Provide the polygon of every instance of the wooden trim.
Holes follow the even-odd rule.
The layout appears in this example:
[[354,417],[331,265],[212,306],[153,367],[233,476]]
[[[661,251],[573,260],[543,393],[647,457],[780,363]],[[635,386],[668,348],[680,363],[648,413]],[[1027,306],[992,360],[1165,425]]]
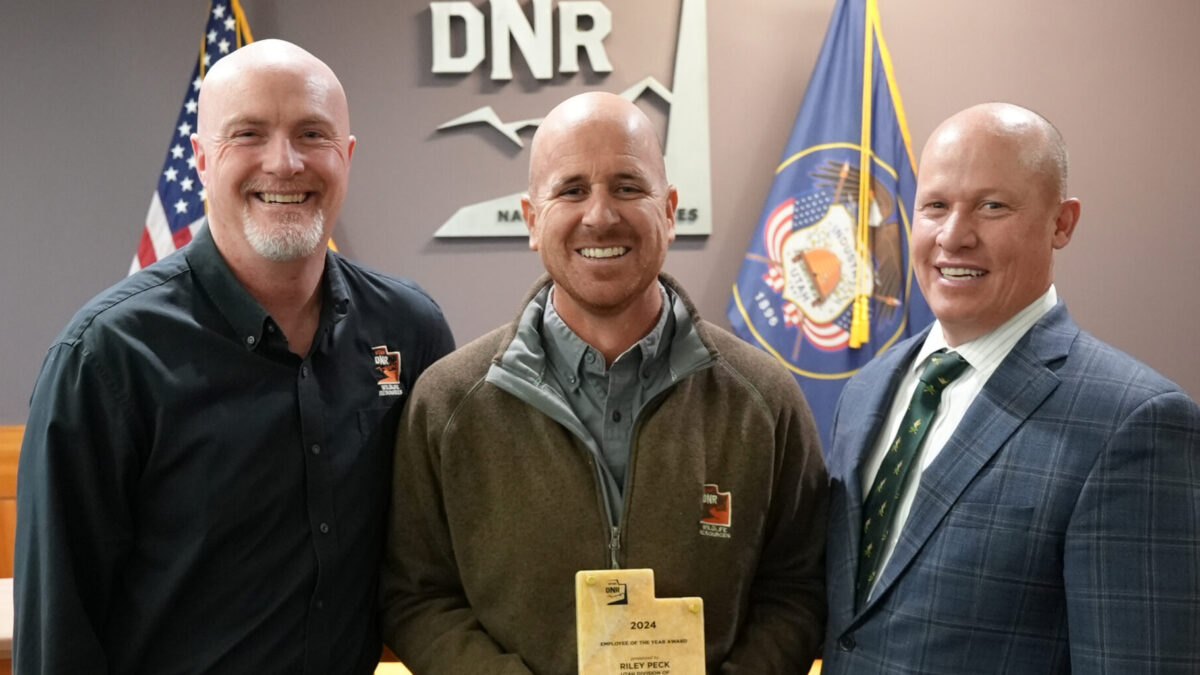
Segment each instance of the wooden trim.
[[17,425],[0,426],[0,498],[11,498],[16,496],[16,479],[19,454],[25,426]]
[[[0,426],[0,577],[11,577],[13,573],[13,559],[16,519],[16,490],[18,461],[24,430],[24,426]],[[0,664],[0,675],[6,672]]]

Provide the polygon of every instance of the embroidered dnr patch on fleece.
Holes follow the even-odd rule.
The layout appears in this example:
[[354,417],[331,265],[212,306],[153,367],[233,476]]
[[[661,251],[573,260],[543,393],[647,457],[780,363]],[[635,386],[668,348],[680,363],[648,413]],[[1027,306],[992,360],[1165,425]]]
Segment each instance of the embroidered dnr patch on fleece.
[[699,533],[704,536],[731,539],[732,507],[732,492],[721,492],[717,484],[704,484],[702,495],[702,514]]

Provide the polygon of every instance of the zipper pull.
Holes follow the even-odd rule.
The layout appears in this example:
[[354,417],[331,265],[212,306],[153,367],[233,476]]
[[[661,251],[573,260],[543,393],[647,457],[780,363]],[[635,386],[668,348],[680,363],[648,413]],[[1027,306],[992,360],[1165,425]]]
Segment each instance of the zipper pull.
[[611,536],[609,546],[612,569],[619,569],[620,567],[618,561],[618,553],[620,549],[620,528],[616,526],[611,526]]

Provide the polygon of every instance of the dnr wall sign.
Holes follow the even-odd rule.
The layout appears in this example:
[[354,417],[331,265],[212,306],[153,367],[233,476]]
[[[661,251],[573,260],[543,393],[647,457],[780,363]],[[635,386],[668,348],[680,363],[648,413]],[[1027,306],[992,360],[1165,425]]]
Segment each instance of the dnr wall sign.
[[[533,76],[541,82],[555,76],[553,58],[555,39],[558,44],[558,73],[578,73],[581,50],[595,73],[610,73],[613,69],[603,42],[612,30],[612,11],[599,0],[530,0],[531,16],[527,16],[518,0],[488,0],[486,10],[467,0],[430,2],[432,39],[431,72],[442,75],[459,75],[476,71],[483,63],[490,43],[489,76],[494,80],[512,79],[512,45],[516,46]],[[669,106],[664,152],[668,179],[678,188],[680,200],[675,222],[678,235],[708,235],[712,232],[710,143],[709,136],[706,0],[682,0],[672,81],[669,88],[650,75],[618,94],[634,102],[649,90]],[[462,206],[434,233],[437,238],[476,237],[523,237],[528,235],[520,211],[520,192]],[[504,122],[490,104],[441,123],[439,130],[480,123],[488,125],[521,148],[525,144],[517,132],[540,124],[540,117]],[[456,23],[463,39],[455,45],[451,35]],[[506,88],[494,96],[515,98]],[[523,167],[512,172],[514,176],[524,175]]]

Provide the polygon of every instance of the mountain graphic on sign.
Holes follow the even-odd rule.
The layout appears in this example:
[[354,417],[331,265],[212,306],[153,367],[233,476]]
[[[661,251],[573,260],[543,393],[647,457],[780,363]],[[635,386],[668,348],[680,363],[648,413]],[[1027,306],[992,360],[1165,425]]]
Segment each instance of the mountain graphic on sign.
[[[488,105],[469,112],[446,122],[436,128],[441,131],[473,124],[486,124],[499,132],[519,147],[524,148],[524,143],[518,134],[522,129],[539,126],[543,118],[532,118],[509,123],[501,120],[492,106]],[[648,90],[656,94],[666,103],[671,104],[672,94],[664,85],[655,78],[650,76],[621,92],[621,96],[632,102],[636,101]]]
[[[619,94],[630,101],[636,101],[649,90],[660,97],[670,107],[664,151],[667,176],[680,194],[680,210],[692,214],[687,221],[676,221],[677,235],[708,235],[712,229],[708,85],[707,18],[706,0],[682,0],[672,85],[670,90],[654,77],[647,77]],[[529,234],[519,217],[514,220],[497,220],[497,214],[520,214],[522,192],[460,207],[434,234],[438,238],[514,236],[523,238]],[[504,122],[491,106],[484,106],[442,124],[439,130],[477,123],[487,124],[520,147],[525,147],[517,132],[540,123],[541,118]]]

